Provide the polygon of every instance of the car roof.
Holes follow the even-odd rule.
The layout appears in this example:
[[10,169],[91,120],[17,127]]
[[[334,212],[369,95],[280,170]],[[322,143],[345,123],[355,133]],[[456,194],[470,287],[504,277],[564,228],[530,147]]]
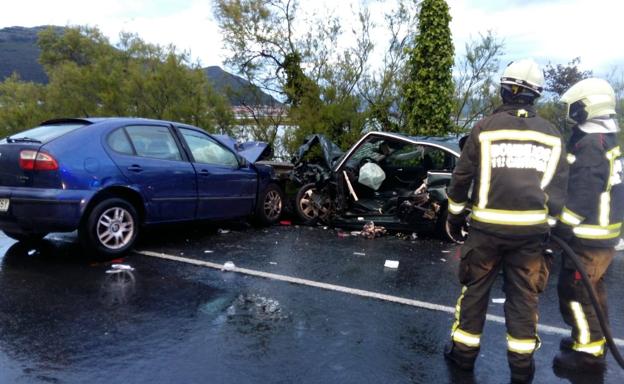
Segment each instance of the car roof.
[[410,136],[398,133],[384,132],[370,132],[370,135],[390,136],[395,138],[414,142],[418,142],[431,144],[443,147],[459,155],[460,149],[459,143],[460,137],[454,136],[439,137],[437,136]]
[[84,117],[82,118],[61,118],[48,120],[41,123],[41,125],[48,125],[68,123],[80,123],[88,125],[105,122],[126,123],[161,123],[172,124],[192,128],[198,128],[184,123],[164,120],[133,117]]

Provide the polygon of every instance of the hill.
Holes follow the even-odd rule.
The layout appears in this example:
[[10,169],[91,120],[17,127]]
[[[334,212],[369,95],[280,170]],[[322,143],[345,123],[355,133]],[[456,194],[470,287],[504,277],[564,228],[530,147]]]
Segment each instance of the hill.
[[[37,45],[37,34],[49,26],[41,26],[30,28],[16,26],[0,29],[0,82],[10,76],[13,72],[17,72],[22,80],[40,83],[47,83],[48,78],[38,60],[40,50]],[[227,72],[217,66],[211,66],[204,69],[206,76],[215,89],[227,97],[233,106],[246,105],[272,105],[279,104],[275,99],[244,79]],[[60,29],[63,27],[54,27]]]

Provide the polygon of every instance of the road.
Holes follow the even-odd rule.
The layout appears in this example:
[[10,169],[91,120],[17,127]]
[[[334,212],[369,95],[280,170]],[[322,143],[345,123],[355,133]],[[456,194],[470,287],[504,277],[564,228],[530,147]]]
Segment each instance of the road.
[[[0,236],[0,383],[289,383],[508,383],[504,325],[496,319],[504,314],[499,299],[489,305],[493,320],[487,322],[481,352],[474,375],[459,373],[448,367],[441,355],[453,321],[452,309],[460,289],[456,278],[457,260],[454,246],[435,239],[404,240],[391,236],[370,240],[353,237],[339,237],[335,230],[316,227],[281,226],[261,229],[235,224],[222,231],[201,225],[156,230],[145,236],[131,255],[114,263],[131,266],[134,270],[113,269],[112,264],[87,261],[71,235],[52,234],[39,247],[27,246]],[[557,377],[550,366],[565,328],[558,314],[555,267],[547,290],[540,300],[542,348],[536,353],[537,371],[535,383],[623,383],[624,374],[609,354],[609,369],[603,378],[577,376],[568,380]],[[619,253],[606,278],[610,293],[612,327],[616,336],[624,338],[623,293],[624,256]],[[492,299],[504,298],[499,280],[492,293]],[[228,262],[233,262],[235,271],[210,268]],[[383,268],[387,259],[399,261],[398,269]],[[269,278],[252,275],[270,273]]]

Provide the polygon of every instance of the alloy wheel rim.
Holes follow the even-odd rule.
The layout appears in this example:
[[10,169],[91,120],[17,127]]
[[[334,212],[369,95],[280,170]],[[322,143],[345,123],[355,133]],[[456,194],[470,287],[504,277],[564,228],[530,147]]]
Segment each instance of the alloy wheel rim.
[[315,187],[305,191],[299,202],[299,206],[301,211],[309,220],[317,218],[317,217],[322,219],[326,218],[329,212],[329,209],[327,201],[324,201],[321,207],[317,208],[312,198],[315,192]]
[[281,213],[282,207],[282,200],[280,194],[276,191],[269,191],[266,196],[264,203],[264,210],[265,214],[268,219],[273,220],[279,217]]
[[96,230],[97,235],[100,242],[106,248],[114,250],[122,248],[129,244],[133,237],[135,229],[134,219],[127,209],[119,207],[112,207],[103,212],[100,216],[97,223]]

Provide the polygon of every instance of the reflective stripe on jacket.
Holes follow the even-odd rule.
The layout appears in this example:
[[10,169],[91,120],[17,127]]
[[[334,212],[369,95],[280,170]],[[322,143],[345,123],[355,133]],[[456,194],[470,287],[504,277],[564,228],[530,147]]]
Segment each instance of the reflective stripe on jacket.
[[567,201],[560,217],[561,222],[572,227],[574,235],[583,243],[588,246],[603,247],[610,247],[616,244],[621,233],[622,219],[624,215],[624,186],[622,182],[624,177],[622,153],[618,144],[618,139],[616,133],[594,133],[588,134],[575,127],[568,146],[568,152],[573,156],[573,161],[570,165],[570,176]]
[[[553,217],[560,214],[565,198],[567,182],[567,170],[566,153],[560,133],[553,125],[536,115],[533,106],[505,105],[496,110],[493,114],[477,123],[465,144],[448,189],[450,214],[460,214],[464,207],[472,209],[471,217],[474,228],[501,235],[522,236],[546,233],[554,222]],[[472,196],[468,196],[472,182],[474,186]]]

